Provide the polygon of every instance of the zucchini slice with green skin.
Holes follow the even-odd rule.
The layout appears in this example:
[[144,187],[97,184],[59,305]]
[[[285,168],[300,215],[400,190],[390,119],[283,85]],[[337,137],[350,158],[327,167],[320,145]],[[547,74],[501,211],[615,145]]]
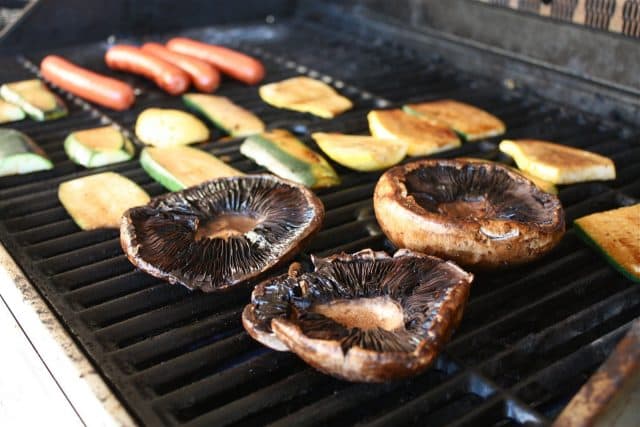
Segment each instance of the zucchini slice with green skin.
[[202,150],[185,146],[178,146],[164,148],[146,147],[141,151],[140,162],[143,168],[152,178],[170,191],[176,191],[202,183],[206,181],[222,177],[243,175],[243,173],[228,165],[214,156]]
[[603,254],[609,263],[626,277],[635,282],[640,283],[640,204],[634,205],[597,213],[576,219],[574,223],[577,235],[588,244]]
[[23,110],[19,107],[11,103],[1,100],[0,101],[0,124],[5,123],[16,121],[23,120],[26,116]]
[[0,176],[23,174],[44,170],[48,170],[53,168],[53,164],[47,157],[44,151],[29,137],[23,133],[12,129],[0,129]]
[[74,163],[90,168],[97,167],[129,160],[133,157],[135,150],[133,145],[119,130],[112,126],[96,128],[73,132],[64,140],[64,149],[68,156]]
[[400,109],[389,109],[387,110],[372,110],[367,115],[370,132],[374,137],[386,139],[400,140],[408,144],[407,155],[412,156],[422,156],[437,153],[458,147],[462,144],[456,133],[447,126],[436,125],[409,114]]
[[67,115],[68,111],[63,101],[58,96],[48,89],[46,85],[41,81],[37,79],[22,81],[4,84],[0,88],[0,96],[6,101],[16,105],[22,109],[32,120],[41,121],[56,119]]
[[230,135],[236,137],[243,137],[263,132],[265,129],[265,124],[255,115],[251,112],[235,104],[226,97],[220,96],[190,93],[190,94],[183,95],[182,99],[186,106],[201,114],[211,121],[214,125]]
[[240,152],[276,175],[304,185],[311,188],[320,188],[340,185],[340,179],[329,163],[320,155],[309,148],[288,131],[277,129],[248,137],[240,146]]
[[403,105],[404,112],[423,118],[435,125],[441,125],[449,126],[467,141],[473,141],[496,136],[503,134],[506,129],[505,123],[495,116],[477,107],[461,102],[449,99],[413,104]]
[[58,190],[58,197],[64,207],[77,225],[84,230],[91,230],[101,228],[119,228],[122,215],[129,208],[144,205],[150,201],[149,195],[135,183],[122,175],[112,172],[106,172],[66,181],[60,184]]
[[551,142],[538,140],[518,139],[520,140],[503,140],[499,145],[500,151],[512,157],[519,169],[554,184],[570,184],[587,181],[604,180],[612,180],[616,178],[616,171],[614,161],[604,156],[584,150]]

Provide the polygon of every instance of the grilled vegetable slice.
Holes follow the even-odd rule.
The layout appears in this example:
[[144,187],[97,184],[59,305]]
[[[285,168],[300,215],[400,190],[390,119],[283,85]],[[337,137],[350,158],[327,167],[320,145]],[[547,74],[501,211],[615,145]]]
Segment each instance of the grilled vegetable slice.
[[37,171],[52,169],[53,165],[44,152],[30,137],[18,131],[11,129],[0,129],[0,176],[31,173]]
[[176,191],[199,184],[212,179],[229,176],[239,176],[244,174],[214,156],[201,150],[185,146],[177,146],[164,148],[146,147],[141,151],[140,162],[143,168],[152,178],[171,191]]
[[191,93],[183,96],[183,100],[188,107],[193,109],[202,114],[216,126],[232,136],[237,137],[247,136],[265,131],[265,125],[258,117],[251,112],[235,104],[226,97]]
[[332,118],[341,113],[352,108],[353,105],[350,100],[340,95],[330,86],[320,81],[306,77],[296,77],[261,86],[259,90],[260,97],[267,103],[276,107],[281,108],[310,113],[323,118]]
[[251,136],[244,141],[240,147],[240,152],[277,175],[312,188],[318,188],[339,185],[340,179],[328,162],[320,155],[308,147],[289,132],[285,130],[276,129],[268,132]]
[[460,102],[452,100],[440,100],[438,101],[427,102],[416,104],[408,104],[403,107],[406,112],[416,115],[436,125],[445,125],[451,127],[468,141],[472,141],[500,135],[504,133],[506,128],[504,123],[496,117],[485,111],[473,106]]
[[640,283],[640,203],[630,206],[593,214],[578,219],[574,221],[577,233],[581,238],[601,252],[610,264],[625,276],[633,281]]
[[374,110],[369,113],[367,117],[371,134],[376,137],[386,139],[392,139],[404,141],[408,144],[408,155],[413,156],[418,156],[431,154],[458,147],[461,143],[457,135],[449,128],[444,126],[431,124],[429,122],[408,114],[399,109],[391,110]]
[[138,138],[145,144],[160,147],[190,144],[205,141],[209,138],[209,130],[204,123],[191,114],[183,111],[172,109],[149,108],[145,110],[139,115],[136,123],[135,132]]
[[26,116],[23,110],[19,107],[11,103],[0,100],[0,123],[6,123],[16,121],[23,120]]
[[4,84],[0,88],[0,96],[6,101],[16,105],[22,109],[28,116],[34,120],[39,121],[49,120],[59,118],[67,115],[67,111],[66,107],[61,99],[47,88],[41,80],[34,79]]
[[599,180],[611,180],[616,178],[615,165],[611,159],[583,150],[544,141],[524,140],[505,140],[500,143],[499,149],[513,158],[519,169],[554,184],[569,184],[586,181]]
[[123,213],[129,208],[146,204],[150,199],[147,193],[134,182],[123,176],[113,172],[105,172],[64,182],[58,187],[58,198],[76,224],[83,230],[91,230],[101,228],[118,228]]
[[128,160],[132,158],[135,150],[133,145],[119,130],[112,126],[103,127],[73,132],[67,137],[64,143],[65,152],[72,161],[88,168],[97,167]]
[[400,140],[384,139],[369,136],[351,135],[347,135],[336,133],[313,133],[312,136],[322,151],[333,160],[342,165],[355,170],[362,171],[374,171],[388,168],[398,163],[405,157],[408,146],[406,142]]

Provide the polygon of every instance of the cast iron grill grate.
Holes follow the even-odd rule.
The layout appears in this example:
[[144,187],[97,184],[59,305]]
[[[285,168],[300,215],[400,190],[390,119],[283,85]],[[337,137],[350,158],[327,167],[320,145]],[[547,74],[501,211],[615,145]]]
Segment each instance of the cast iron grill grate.
[[[218,295],[197,293],[169,285],[135,270],[120,250],[117,231],[79,231],[56,198],[57,186],[62,181],[104,170],[114,170],[134,180],[153,196],[165,192],[133,161],[88,171],[67,161],[61,142],[70,131],[114,122],[131,133],[138,112],[149,106],[182,107],[179,99],[166,96],[150,84],[132,76],[116,74],[141,90],[134,109],[119,113],[101,111],[67,95],[70,117],[47,123],[22,122],[11,126],[29,133],[51,155],[56,167],[51,171],[0,179],[0,238],[136,419],[147,425],[354,425],[418,425],[428,420],[430,425],[544,425],[554,418],[601,363],[640,312],[640,289],[619,275],[569,231],[558,249],[541,261],[511,271],[478,275],[461,327],[431,370],[411,380],[381,385],[349,384],[318,373],[290,354],[271,352],[249,338],[242,329],[239,315],[251,291],[246,285]],[[274,109],[261,102],[255,90],[227,80],[219,92],[260,115],[272,127],[288,127],[310,142],[310,131],[366,132],[366,113],[371,109],[414,101],[449,97],[472,103],[495,113],[507,123],[507,137],[547,138],[610,156],[617,163],[617,181],[569,186],[559,192],[570,222],[580,215],[638,202],[640,195],[640,130],[616,125],[543,101],[528,92],[508,90],[497,83],[452,68],[437,52],[424,56],[377,35],[368,35],[335,21],[312,24],[298,19],[274,25],[243,25],[187,31],[182,34],[235,47],[262,58],[268,70],[267,82],[303,73],[329,82],[355,102],[354,110],[329,121]],[[323,229],[303,256],[367,248],[392,250],[377,227],[370,197],[378,175],[356,173],[337,167],[345,183],[339,188],[319,191],[328,212]],[[33,77],[34,67],[47,52],[0,60],[0,81]],[[106,44],[90,44],[56,51],[74,61],[113,76],[101,60]],[[245,172],[262,171],[238,153],[239,140],[206,143],[203,147]],[[498,138],[465,145],[442,156],[472,156],[509,161],[497,151]]]

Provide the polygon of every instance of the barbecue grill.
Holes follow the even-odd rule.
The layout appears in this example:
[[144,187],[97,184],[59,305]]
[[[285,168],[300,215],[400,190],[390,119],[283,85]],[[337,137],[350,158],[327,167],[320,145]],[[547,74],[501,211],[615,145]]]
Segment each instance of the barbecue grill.
[[[120,248],[117,230],[80,231],[57,200],[57,185],[66,180],[108,170],[124,174],[154,196],[165,192],[134,160],[89,171],[74,164],[64,154],[62,142],[70,131],[113,123],[133,137],[134,120],[143,109],[154,106],[182,108],[180,99],[167,95],[143,79],[108,70],[102,58],[109,43],[161,41],[180,35],[235,48],[259,58],[267,68],[266,83],[304,74],[328,82],[354,102],[354,109],[330,121],[269,107],[259,99],[256,88],[226,80],[218,92],[259,115],[270,127],[288,128],[312,146],[311,131],[367,133],[367,111],[433,99],[452,98],[481,107],[505,120],[508,138],[528,137],[552,140],[613,158],[619,175],[615,181],[570,185],[559,190],[568,225],[579,216],[640,202],[640,74],[640,42],[632,36],[615,35],[536,16],[468,0],[451,1],[449,15],[439,2],[357,1],[316,3],[303,1],[247,2],[247,7],[229,2],[112,2],[107,11],[76,9],[77,27],[68,19],[46,21],[76,1],[35,3],[0,39],[0,82],[35,78],[41,58],[54,52],[84,67],[128,81],[140,91],[134,108],[119,113],[91,105],[54,87],[64,97],[71,112],[66,118],[44,123],[26,121],[10,124],[38,141],[56,165],[50,171],[0,178],[0,241],[13,260],[4,255],[6,266],[17,265],[16,284],[3,284],[0,292],[6,301],[34,290],[47,303],[39,308],[49,328],[64,327],[59,336],[117,422],[175,426],[278,425],[516,425],[548,425],[560,414],[640,316],[640,289],[613,269],[569,230],[559,246],[538,262],[506,271],[477,274],[461,326],[431,369],[414,379],[378,385],[344,383],[313,370],[292,354],[272,352],[251,339],[241,327],[240,312],[249,299],[252,283],[215,294],[195,292],[157,280],[133,268]],[[317,191],[327,210],[324,227],[299,258],[367,248],[393,251],[376,223],[371,198],[378,173],[358,173],[337,167],[344,183],[339,187]],[[237,151],[241,140],[216,141],[223,135],[214,132],[212,141],[201,146],[245,173],[263,172]],[[440,157],[472,156],[509,163],[496,147],[501,138],[491,138],[436,155]],[[638,332],[615,354],[635,357],[635,366],[613,376],[620,383],[638,374]],[[630,49],[603,69],[598,67],[599,50],[618,45]],[[584,43],[558,47],[553,53],[533,46],[535,41],[555,39],[569,44],[576,34],[584,34]],[[511,52],[489,40],[501,29],[512,31]],[[85,423],[95,421],[89,404],[74,402],[74,391],[67,393]],[[597,411],[591,411],[575,421],[592,422]],[[534,33],[516,32],[517,27],[540,30]],[[479,27],[492,27],[482,36]],[[604,40],[599,47],[589,42]]]

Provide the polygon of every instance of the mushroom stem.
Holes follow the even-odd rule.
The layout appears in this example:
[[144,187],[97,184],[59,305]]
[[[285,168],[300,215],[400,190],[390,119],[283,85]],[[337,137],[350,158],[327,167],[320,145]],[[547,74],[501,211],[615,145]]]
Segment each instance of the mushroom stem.
[[348,328],[359,328],[363,330],[369,330],[379,328],[389,331],[394,331],[404,329],[404,318],[403,311],[399,304],[386,297],[375,297],[373,298],[362,298],[346,300],[337,300],[324,304],[318,304],[311,307],[310,311],[324,315]]
[[232,213],[220,215],[213,219],[200,224],[197,228],[195,238],[196,240],[221,238],[227,240],[232,237],[239,236],[254,229],[257,225],[261,223],[261,220],[250,216]]

